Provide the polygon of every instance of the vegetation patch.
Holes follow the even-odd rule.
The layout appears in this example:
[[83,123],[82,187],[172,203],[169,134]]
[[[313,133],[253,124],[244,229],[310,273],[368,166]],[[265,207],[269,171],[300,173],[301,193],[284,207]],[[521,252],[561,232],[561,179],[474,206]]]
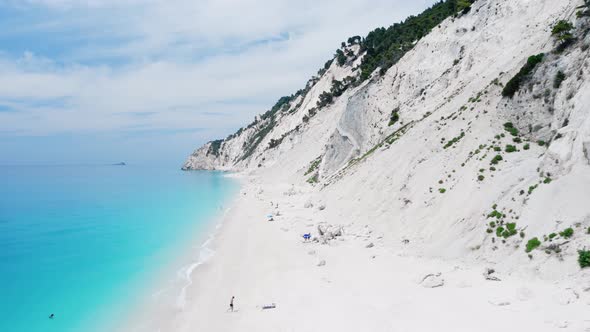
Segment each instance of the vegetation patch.
[[571,238],[573,236],[574,232],[573,228],[570,227],[565,229],[561,232],[559,234],[561,237],[566,238]]
[[504,125],[504,129],[508,132],[513,136],[518,136],[519,132],[517,128],[515,128],[512,122],[506,122]]
[[[276,124],[276,117],[279,112],[284,112],[290,109],[292,101],[299,97],[303,98],[315,83],[317,79],[312,77],[308,82],[305,88],[298,90],[295,94],[288,96],[283,96],[274,104],[272,108],[264,113],[258,118],[258,117],[245,128],[249,129],[254,127],[254,133],[243,143],[242,150],[245,152],[236,160],[240,161],[244,160],[251,156],[262,141],[274,128]],[[240,128],[235,133],[228,136],[225,140],[228,141],[240,135],[244,132],[244,128]],[[277,146],[284,137],[281,138],[270,143],[270,146]],[[320,69],[319,73],[323,73],[332,61],[328,61],[323,69]],[[310,118],[306,116],[308,120]]]
[[399,108],[400,107],[396,108],[392,111],[388,125],[388,126],[392,126],[393,125],[399,121]]
[[447,18],[458,14],[468,12],[474,0],[447,0],[438,2],[417,16],[410,16],[405,21],[394,24],[387,28],[378,28],[370,32],[360,43],[361,49],[361,53],[365,53],[360,68],[361,72],[360,77],[361,82],[369,78],[376,69],[380,67],[382,73],[398,62],[408,51],[412,49],[418,40],[430,33],[431,30],[441,23]]
[[[487,216],[487,218],[493,218],[495,220],[488,223],[489,228],[486,231],[489,233],[495,233],[496,236],[500,238],[507,239],[520,233],[517,229],[517,225],[515,222],[505,223],[504,222],[503,218],[506,218],[506,215],[502,213],[497,210],[497,204],[492,205],[492,211]],[[524,234],[523,230],[520,232]]]
[[579,250],[578,253],[578,262],[581,268],[583,268],[590,267],[590,250]]
[[490,163],[494,165],[498,164],[499,162],[503,160],[503,157],[502,156],[498,154],[499,155],[497,155],[492,159]]
[[459,141],[465,136],[465,132],[464,134],[463,130],[459,136],[453,138],[445,144],[443,148],[446,149],[452,146]]
[[529,253],[537,248],[541,245],[541,241],[536,237],[534,237],[527,242],[526,247],[526,252]]
[[508,153],[516,152],[517,150],[516,146],[512,145],[506,145],[505,151]]
[[347,61],[347,57],[341,49],[338,49],[336,52],[336,53],[335,57],[339,66],[343,66],[346,62]]
[[269,149],[273,149],[279,146],[283,141],[283,140],[294,132],[299,130],[299,126],[296,126],[295,128],[283,134],[277,139],[271,139],[269,143]]
[[322,159],[322,157],[320,156],[312,161],[310,164],[310,165],[304,175],[306,175],[306,176],[316,171],[321,163]]
[[518,231],[516,229],[516,223],[507,223],[505,224],[506,228],[501,232],[500,236],[504,238],[508,238],[517,234],[518,234]]
[[573,24],[568,21],[564,20],[559,20],[553,27],[551,32],[554,37],[558,40],[560,44],[558,48],[558,51],[562,50],[566,47],[573,42],[574,38],[572,32],[574,28]]
[[539,186],[537,185],[532,185],[534,186],[530,186],[528,189],[528,193],[529,195],[533,193],[532,192]]
[[516,75],[509,81],[507,83],[502,92],[502,96],[512,98],[522,85],[529,77],[534,70],[537,65],[542,62],[545,54],[541,53],[540,54],[531,56],[528,58],[526,63]]
[[470,97],[468,101],[468,102],[475,103],[479,102],[481,101],[481,97],[483,93],[480,90],[480,93],[479,91],[475,97]]
[[319,182],[319,175],[317,173],[312,176],[313,177],[308,178],[307,182],[311,184],[314,184]]
[[558,71],[554,79],[553,86],[555,89],[559,89],[562,83],[566,78],[566,76],[561,70],[559,71]]
[[347,77],[342,81],[333,79],[330,91],[324,91],[319,95],[319,99],[316,104],[317,108],[320,109],[324,107],[333,103],[335,97],[341,96],[348,88],[355,79],[351,77]]
[[260,128],[245,142],[243,147],[245,152],[239,160],[244,160],[251,156],[262,141],[274,128],[276,124],[274,115],[272,115],[270,119],[263,124],[261,128]]
[[586,17],[590,16],[590,0],[584,0],[584,4],[577,8],[580,9],[576,14],[578,18]]
[[215,157],[219,157],[222,144],[225,141],[223,140],[214,140],[216,141],[211,141],[208,149],[206,155],[214,155]]
[[487,218],[495,218],[499,219],[503,217],[503,214],[498,211],[494,209],[490,214],[488,214]]
[[411,124],[414,124],[411,122],[407,124],[406,124],[402,127],[396,131],[386,138],[385,138],[384,142],[390,145],[392,144],[400,138],[409,129]]

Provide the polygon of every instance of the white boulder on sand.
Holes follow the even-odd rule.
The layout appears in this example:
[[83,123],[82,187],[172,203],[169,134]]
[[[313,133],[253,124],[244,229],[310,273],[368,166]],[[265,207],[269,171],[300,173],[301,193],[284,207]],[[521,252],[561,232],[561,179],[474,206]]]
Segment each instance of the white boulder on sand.
[[[271,114],[223,141],[209,143],[190,156],[183,168],[238,171],[243,187],[214,242],[215,257],[195,270],[184,310],[166,314],[157,327],[166,331],[590,331],[590,270],[580,267],[578,250],[590,249],[590,111],[590,23],[588,17],[575,15],[582,0],[478,0],[467,10],[447,19],[420,40],[388,70],[375,69],[371,77],[348,86],[326,104],[324,92],[358,74],[364,54],[358,44],[345,46],[346,61],[334,61],[302,91]],[[550,30],[561,20],[573,22],[572,41],[564,48]],[[543,54],[528,61],[534,68],[519,79],[520,84],[511,97],[508,90],[530,56]],[[282,216],[271,223],[264,221],[270,201],[280,206]],[[224,310],[231,295],[239,299],[238,312],[228,316]],[[271,300],[281,305],[272,310],[257,310],[256,305]],[[300,234],[309,234],[318,241],[302,241]]]

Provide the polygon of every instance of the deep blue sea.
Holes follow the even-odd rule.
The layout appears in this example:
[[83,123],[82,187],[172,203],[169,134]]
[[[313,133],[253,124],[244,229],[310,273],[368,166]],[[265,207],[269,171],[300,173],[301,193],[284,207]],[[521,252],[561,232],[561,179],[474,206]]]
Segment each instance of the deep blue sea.
[[[91,166],[0,166],[0,331],[15,332],[90,331],[107,331],[121,323],[135,306],[141,303],[150,292],[156,291],[159,276],[167,274],[166,269],[174,269],[175,257],[192,245],[198,234],[210,231],[214,219],[237,191],[238,184],[216,172],[183,172],[173,167],[95,165]],[[52,320],[48,318],[51,313],[56,314]]]

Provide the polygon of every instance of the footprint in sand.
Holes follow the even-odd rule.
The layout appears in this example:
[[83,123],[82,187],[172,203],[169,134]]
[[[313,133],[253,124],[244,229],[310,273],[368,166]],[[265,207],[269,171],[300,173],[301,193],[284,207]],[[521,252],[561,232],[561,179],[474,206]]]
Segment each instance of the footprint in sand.
[[458,282],[457,285],[458,288],[471,288],[472,286],[472,284],[470,282],[466,281],[463,280],[463,281]]
[[569,326],[569,322],[567,321],[560,321],[562,322],[557,322],[554,324],[556,328],[564,329],[568,327]]

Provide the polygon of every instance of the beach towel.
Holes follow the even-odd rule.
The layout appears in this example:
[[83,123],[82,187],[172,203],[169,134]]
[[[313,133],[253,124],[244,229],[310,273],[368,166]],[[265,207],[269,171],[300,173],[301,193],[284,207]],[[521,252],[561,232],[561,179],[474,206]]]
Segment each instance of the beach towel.
[[272,309],[276,308],[276,304],[274,303],[273,303],[269,305],[263,305],[262,308],[264,310],[268,309]]

